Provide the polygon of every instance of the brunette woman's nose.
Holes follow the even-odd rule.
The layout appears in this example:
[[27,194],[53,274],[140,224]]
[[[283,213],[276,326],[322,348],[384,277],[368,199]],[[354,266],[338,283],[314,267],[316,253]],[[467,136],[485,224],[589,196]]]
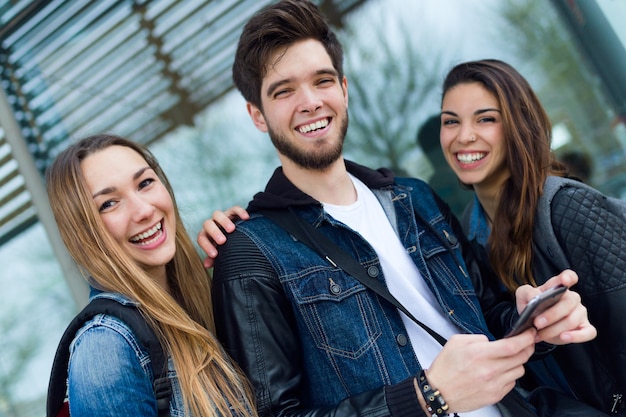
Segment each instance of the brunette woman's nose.
[[477,139],[476,133],[473,131],[462,132],[464,131],[460,132],[459,137],[458,139],[460,143],[465,144],[469,144],[475,142]]

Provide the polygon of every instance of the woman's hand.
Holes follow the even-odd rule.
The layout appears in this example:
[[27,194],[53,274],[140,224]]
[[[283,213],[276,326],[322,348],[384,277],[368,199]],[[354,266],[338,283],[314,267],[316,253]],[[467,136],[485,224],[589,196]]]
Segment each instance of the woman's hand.
[[[586,342],[595,338],[597,334],[596,328],[589,322],[586,307],[582,305],[580,295],[574,291],[567,290],[556,304],[535,318],[533,323],[537,331],[537,340],[557,345]],[[536,288],[529,285],[520,286],[516,292],[516,300],[518,312],[521,312],[532,298],[543,291],[560,284],[570,288],[578,282],[578,275],[573,270],[565,270],[542,285]]]

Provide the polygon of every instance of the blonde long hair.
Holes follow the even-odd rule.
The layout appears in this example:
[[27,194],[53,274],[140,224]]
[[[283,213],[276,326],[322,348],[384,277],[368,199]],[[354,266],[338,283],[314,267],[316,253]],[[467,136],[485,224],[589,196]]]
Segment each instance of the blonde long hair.
[[[171,356],[179,379],[186,408],[195,416],[231,415],[232,410],[242,416],[255,415],[251,391],[247,380],[236,366],[230,361],[213,335],[214,327],[209,277],[181,220],[171,186],[154,156],[145,147],[115,135],[95,135],[83,139],[61,152],[47,171],[46,178],[50,203],[63,240],[70,254],[93,285],[105,291],[120,293],[138,302],[140,311],[156,331],[163,347]],[[171,295],[164,290],[131,258],[109,234],[103,223],[98,210],[86,186],[80,163],[88,156],[113,145],[128,147],[141,155],[167,189],[173,201],[176,217],[176,251],[174,257],[166,266]]]

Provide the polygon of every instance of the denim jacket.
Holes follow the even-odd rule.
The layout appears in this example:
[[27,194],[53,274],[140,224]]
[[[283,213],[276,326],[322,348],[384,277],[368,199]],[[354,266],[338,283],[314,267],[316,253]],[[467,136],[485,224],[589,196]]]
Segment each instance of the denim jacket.
[[[288,181],[279,167],[264,192],[257,194],[249,207],[251,218],[239,224],[235,232],[221,249],[214,268],[213,293],[217,334],[227,350],[246,372],[255,387],[259,415],[329,415],[354,416],[423,415],[411,380],[421,368],[397,309],[341,270],[329,264],[268,219],[254,212],[259,209],[289,207],[357,259],[366,269],[369,275],[385,283],[379,259],[371,246],[358,234],[325,213],[320,203],[300,191]],[[348,170],[367,185],[378,198],[397,234],[435,296],[441,308],[463,333],[488,333],[455,233],[440,210],[436,198],[426,183],[415,179],[394,179],[388,170],[374,171],[347,161]]]
[[[157,406],[152,384],[153,379],[151,362],[147,352],[138,342],[131,330],[121,320],[109,315],[99,314],[81,328],[70,346],[71,351],[68,380],[70,412],[72,416],[104,417],[109,416],[157,416]],[[185,416],[185,412],[179,383],[171,359],[168,362],[168,374],[172,388],[172,396],[170,402],[170,412],[172,417]],[[122,295],[115,293],[104,293],[93,289],[91,297],[108,297],[126,305],[135,303]]]

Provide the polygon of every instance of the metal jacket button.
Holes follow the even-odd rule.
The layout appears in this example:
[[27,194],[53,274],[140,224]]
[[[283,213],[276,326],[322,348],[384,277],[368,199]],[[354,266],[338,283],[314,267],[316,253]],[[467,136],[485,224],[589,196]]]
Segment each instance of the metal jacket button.
[[456,237],[456,236],[453,235],[448,233],[445,229],[443,232],[446,238],[451,245],[456,245],[458,241]]
[[370,277],[376,277],[379,275],[379,271],[378,267],[374,266],[370,266],[369,268],[368,266],[367,272]]
[[331,279],[329,279],[330,287],[330,292],[335,295],[341,293],[341,287],[337,284]]
[[398,345],[402,347],[407,345],[407,337],[403,334],[399,334],[396,336],[396,340],[398,344]]

